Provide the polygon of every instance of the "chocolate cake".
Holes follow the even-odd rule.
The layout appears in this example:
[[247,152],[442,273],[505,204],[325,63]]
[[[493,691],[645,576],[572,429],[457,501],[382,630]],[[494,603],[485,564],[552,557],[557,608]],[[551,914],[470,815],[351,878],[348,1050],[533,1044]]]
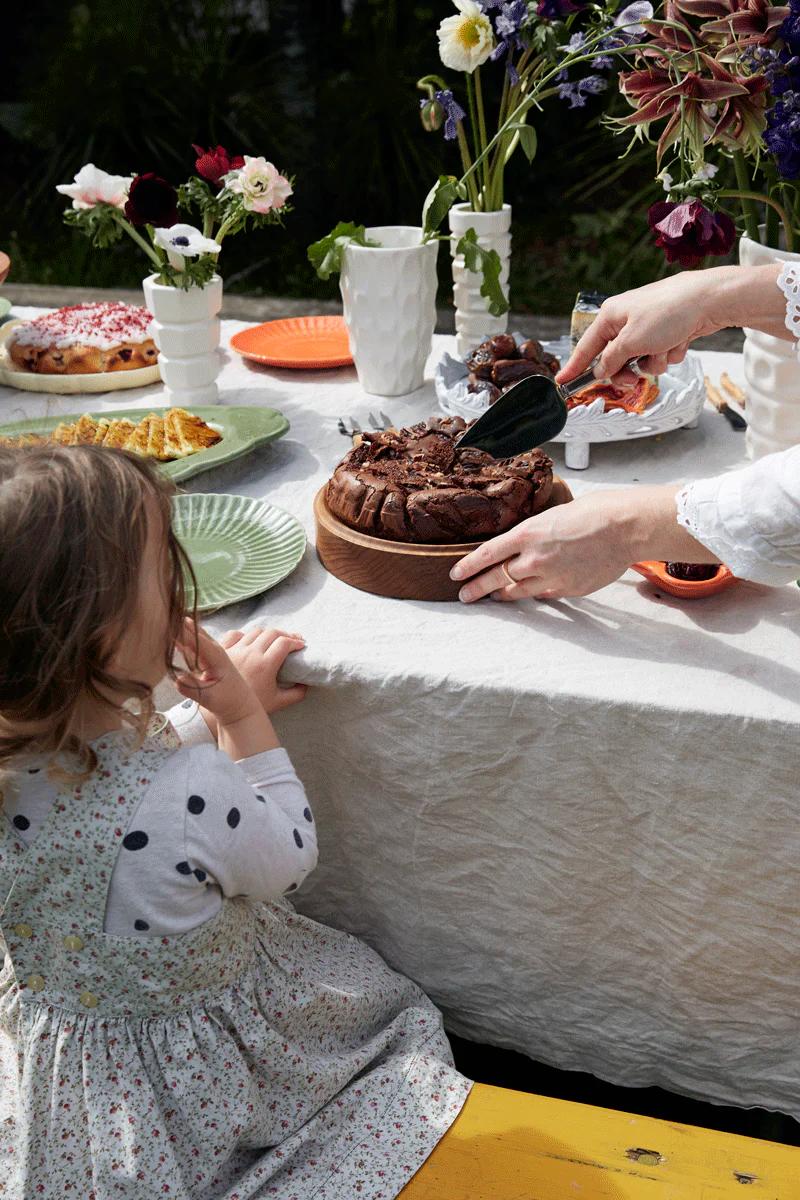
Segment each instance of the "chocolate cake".
[[455,442],[468,425],[460,418],[433,418],[409,428],[365,433],[361,442],[343,458],[326,487],[328,509],[343,523],[366,534],[394,541],[441,544],[467,542],[497,535],[547,506],[553,490],[552,461],[538,449],[501,461],[476,448],[459,449]]

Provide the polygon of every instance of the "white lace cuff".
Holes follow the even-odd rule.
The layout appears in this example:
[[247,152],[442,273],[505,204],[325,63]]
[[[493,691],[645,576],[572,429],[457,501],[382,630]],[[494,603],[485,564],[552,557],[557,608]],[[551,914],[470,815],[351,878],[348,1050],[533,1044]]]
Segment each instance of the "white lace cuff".
[[786,260],[783,264],[777,280],[777,285],[784,295],[786,303],[785,325],[787,329],[796,339],[800,339],[800,263]]
[[800,498],[798,486],[800,459],[800,446],[791,450],[762,459],[745,468],[714,478],[694,482],[682,489],[676,498],[677,520],[695,539],[710,550],[739,577],[772,586],[788,583],[800,576]]

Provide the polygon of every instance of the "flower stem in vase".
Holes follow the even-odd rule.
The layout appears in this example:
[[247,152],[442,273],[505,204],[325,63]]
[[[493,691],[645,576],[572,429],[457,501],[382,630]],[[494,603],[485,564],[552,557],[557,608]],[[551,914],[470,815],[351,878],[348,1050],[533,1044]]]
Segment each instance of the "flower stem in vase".
[[[488,142],[482,93],[481,74],[480,66],[474,71],[475,102],[478,119],[478,125],[481,151],[485,151]],[[483,207],[484,211],[492,209],[491,176],[488,156],[485,156],[483,164]]]
[[753,241],[760,242],[758,217],[751,189],[751,185],[744,157],[741,151],[736,150],[733,154],[733,158],[737,181],[737,185],[742,203],[742,210],[747,234]]

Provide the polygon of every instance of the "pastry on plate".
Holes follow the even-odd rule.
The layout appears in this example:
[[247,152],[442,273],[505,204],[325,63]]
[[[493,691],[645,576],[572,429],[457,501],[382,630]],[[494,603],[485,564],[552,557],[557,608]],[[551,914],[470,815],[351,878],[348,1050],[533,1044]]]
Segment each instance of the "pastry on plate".
[[6,344],[13,365],[19,370],[42,374],[75,375],[134,370],[157,365],[158,352],[150,332],[152,317],[147,309],[118,302],[104,302],[69,306],[41,316],[13,328]]
[[88,414],[81,415],[77,421],[60,423],[47,435],[40,434],[12,435],[0,439],[0,445],[14,447],[40,444],[50,441],[69,446],[91,444],[128,451],[163,461],[170,461],[197,453],[214,445],[222,439],[222,435],[200,418],[183,409],[173,408],[160,413],[152,412],[136,423],[128,418],[95,418]]

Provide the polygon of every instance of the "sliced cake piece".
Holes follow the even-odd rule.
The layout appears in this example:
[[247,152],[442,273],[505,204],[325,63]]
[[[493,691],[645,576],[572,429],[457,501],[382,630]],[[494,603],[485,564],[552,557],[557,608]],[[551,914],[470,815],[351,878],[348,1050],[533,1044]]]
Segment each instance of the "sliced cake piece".
[[148,455],[148,450],[150,417],[146,416],[135,427],[124,446],[125,449],[143,456]]
[[115,419],[110,422],[102,443],[105,447],[120,449],[124,448],[126,443],[135,429],[135,425],[129,419]]
[[76,423],[75,432],[75,444],[93,444],[95,440],[97,432],[97,424],[90,414],[83,414]]
[[168,455],[165,446],[165,424],[163,416],[152,412],[149,416],[150,421],[147,454],[161,461],[168,461]]
[[180,456],[186,456],[208,448],[221,440],[221,435],[204,421],[200,418],[181,408],[169,409],[166,415],[166,423],[170,431],[170,440],[176,440],[180,446]]
[[76,425],[68,423],[61,422],[53,431],[51,435],[52,440],[62,445],[70,445],[75,444],[75,435]]

